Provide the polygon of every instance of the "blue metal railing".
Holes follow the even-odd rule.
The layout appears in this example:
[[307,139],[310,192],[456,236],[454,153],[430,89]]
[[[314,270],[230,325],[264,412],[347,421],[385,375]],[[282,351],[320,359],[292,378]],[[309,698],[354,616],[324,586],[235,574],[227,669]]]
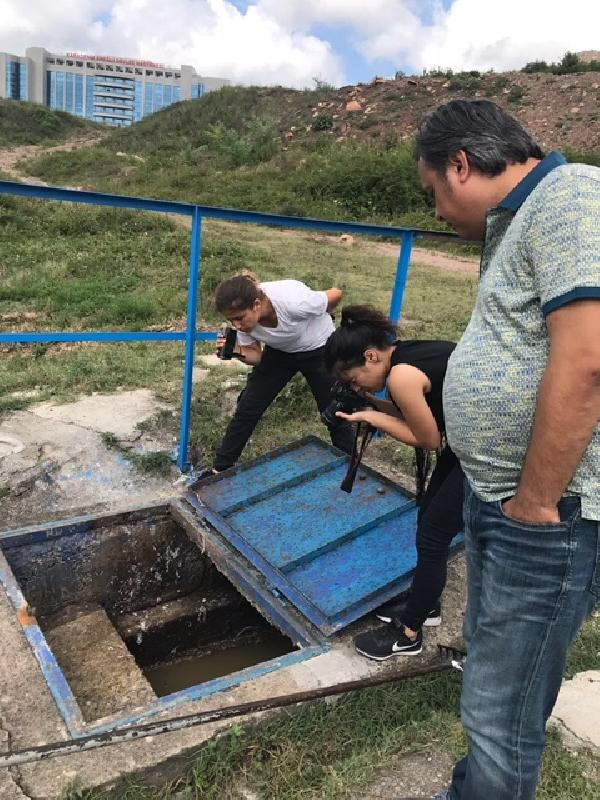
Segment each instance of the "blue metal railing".
[[423,238],[445,241],[457,241],[457,236],[449,233],[409,228],[288,216],[144,198],[29,184],[11,181],[0,181],[0,194],[122,208],[187,216],[192,220],[188,286],[187,323],[185,331],[105,331],[22,333],[0,333],[0,343],[111,342],[155,341],[185,341],[185,362],[182,395],[180,436],[177,463],[183,472],[189,468],[188,455],[196,342],[216,339],[217,333],[197,331],[198,298],[201,284],[202,220],[207,218],[299,229],[312,229],[332,233],[360,234],[400,239],[401,244],[389,315],[396,323],[400,320],[406,283],[408,278],[413,244],[416,239]]

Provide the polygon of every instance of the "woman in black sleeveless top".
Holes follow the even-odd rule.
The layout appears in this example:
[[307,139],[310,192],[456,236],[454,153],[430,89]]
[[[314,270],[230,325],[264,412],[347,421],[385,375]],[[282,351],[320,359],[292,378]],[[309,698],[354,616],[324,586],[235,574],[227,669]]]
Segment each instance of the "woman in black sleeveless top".
[[417,564],[411,589],[380,609],[376,615],[384,622],[391,623],[355,637],[355,646],[360,653],[376,660],[383,660],[395,655],[418,655],[422,649],[422,626],[441,624],[440,598],[446,582],[448,549],[453,537],[462,530],[463,476],[458,460],[445,441],[445,428],[442,397],[442,388],[448,360],[455,346],[451,341],[397,341],[394,323],[370,306],[348,306],[342,312],[341,325],[328,340],[325,351],[325,364],[334,375],[360,393],[375,393],[387,388],[390,399],[401,413],[402,419],[369,408],[350,414],[338,414],[351,422],[365,422],[411,446],[438,451],[437,461],[419,508],[417,531]]

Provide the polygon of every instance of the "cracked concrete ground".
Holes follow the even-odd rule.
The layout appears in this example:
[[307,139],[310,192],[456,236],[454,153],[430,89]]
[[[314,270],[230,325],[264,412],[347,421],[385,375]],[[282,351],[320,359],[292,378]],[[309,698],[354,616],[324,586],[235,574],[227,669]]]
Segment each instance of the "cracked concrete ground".
[[593,748],[600,752],[600,669],[577,674],[573,679],[564,682],[551,718],[551,723],[555,725],[561,733],[563,739],[568,746],[575,749],[583,747],[588,748]]
[[[45,403],[33,405],[27,410],[7,414],[0,421],[0,486],[3,490],[1,526],[5,529],[20,526],[28,523],[72,516],[84,510],[107,510],[129,502],[133,496],[141,504],[172,496],[175,492],[171,480],[140,474],[119,450],[106,448],[101,434],[109,434],[128,445],[141,439],[142,435],[136,425],[156,415],[164,408],[147,389],[111,395],[97,395],[83,398],[77,402],[60,405]],[[162,442],[162,449],[173,449],[175,442]]]

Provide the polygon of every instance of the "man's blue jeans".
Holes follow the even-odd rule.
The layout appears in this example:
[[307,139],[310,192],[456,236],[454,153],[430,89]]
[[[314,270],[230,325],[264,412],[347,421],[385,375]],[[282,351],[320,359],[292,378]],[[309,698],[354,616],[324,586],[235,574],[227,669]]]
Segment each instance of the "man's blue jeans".
[[462,717],[469,741],[469,755],[456,765],[450,790],[450,800],[534,800],[545,741],[545,726],[560,688],[568,648],[600,596],[600,523],[581,518],[579,497],[566,497],[560,504],[561,523],[536,525],[515,521],[504,513],[501,502],[483,502],[466,486],[464,513],[469,596],[465,621],[465,639],[468,651],[463,679]]

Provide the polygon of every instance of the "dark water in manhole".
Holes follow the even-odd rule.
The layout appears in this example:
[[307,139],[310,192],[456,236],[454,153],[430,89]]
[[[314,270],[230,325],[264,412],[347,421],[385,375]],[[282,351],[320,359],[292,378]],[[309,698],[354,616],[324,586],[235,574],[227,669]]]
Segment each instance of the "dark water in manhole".
[[229,646],[213,650],[188,654],[172,661],[145,668],[144,673],[157,696],[164,696],[207,681],[234,673],[246,668],[292,652],[295,648],[290,639],[272,629],[267,637],[256,640],[235,642]]

